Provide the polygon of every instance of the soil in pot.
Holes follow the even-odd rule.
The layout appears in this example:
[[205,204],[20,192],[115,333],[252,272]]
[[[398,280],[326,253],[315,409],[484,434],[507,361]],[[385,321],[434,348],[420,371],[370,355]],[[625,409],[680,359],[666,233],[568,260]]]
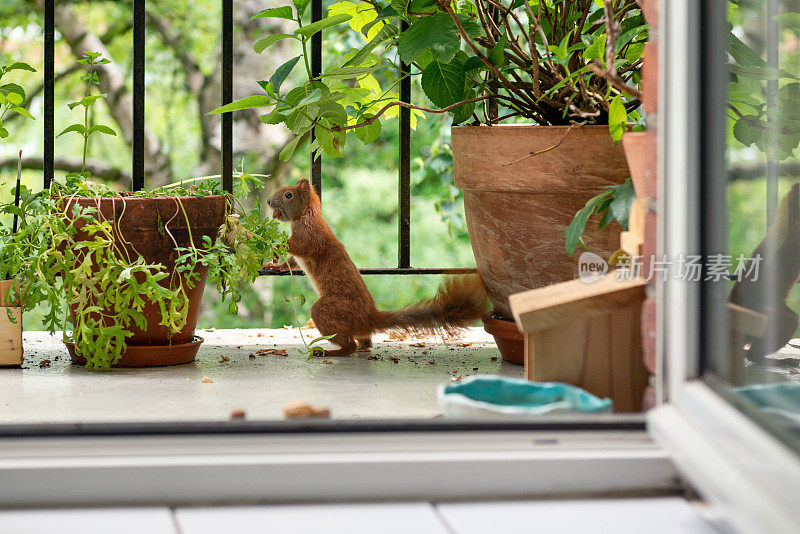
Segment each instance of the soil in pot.
[[[98,217],[115,221],[114,228],[122,245],[132,257],[139,255],[149,264],[163,264],[169,273],[173,270],[178,256],[177,247],[188,247],[190,243],[190,233],[195,246],[201,246],[205,236],[215,239],[225,217],[226,199],[220,195],[203,197],[163,197],[92,198],[80,197],[69,200],[86,207],[90,206],[98,208]],[[189,310],[186,324],[181,331],[171,336],[168,327],[161,325],[161,311],[158,304],[146,302],[143,312],[148,321],[146,331],[131,324],[132,335],[127,341],[128,347],[147,346],[172,348],[163,353],[165,359],[159,360],[157,351],[146,357],[147,364],[128,361],[128,354],[124,353],[116,366],[166,365],[185,362],[172,361],[175,357],[174,346],[187,345],[186,349],[194,351],[190,357],[185,354],[178,359],[192,361],[200,343],[194,335],[206,280],[207,267],[197,266],[196,271],[199,276],[193,287],[189,287],[181,277],[181,282],[186,290],[189,302]],[[170,281],[166,278],[161,283],[167,288]],[[79,234],[78,239],[88,238]]]
[[[494,126],[458,126],[452,128],[455,184],[464,191],[465,212],[472,248],[495,314],[505,318],[512,318],[508,297],[514,293],[572,279],[577,276],[580,247],[570,258],[565,249],[565,231],[577,211],[607,186],[623,183],[630,176],[621,144],[613,144],[606,126],[561,126],[498,125]],[[620,225],[614,223],[597,231],[598,218],[591,218],[583,239],[590,250],[607,259],[619,248]]]

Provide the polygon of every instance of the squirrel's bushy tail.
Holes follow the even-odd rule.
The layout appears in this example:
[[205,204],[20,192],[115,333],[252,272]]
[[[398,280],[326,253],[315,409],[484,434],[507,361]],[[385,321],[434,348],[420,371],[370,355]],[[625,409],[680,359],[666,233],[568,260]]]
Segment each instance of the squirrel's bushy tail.
[[417,303],[397,311],[379,311],[380,330],[395,330],[430,333],[435,332],[449,332],[469,325],[484,315],[488,305],[487,295],[479,275],[446,277],[434,297]]

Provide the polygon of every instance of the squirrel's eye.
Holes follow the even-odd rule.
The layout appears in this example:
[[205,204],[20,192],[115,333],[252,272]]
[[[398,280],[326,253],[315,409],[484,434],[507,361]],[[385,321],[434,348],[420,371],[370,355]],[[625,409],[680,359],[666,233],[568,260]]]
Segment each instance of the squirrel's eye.
[[286,193],[285,194],[285,198],[290,199],[292,198],[292,193],[288,192]]

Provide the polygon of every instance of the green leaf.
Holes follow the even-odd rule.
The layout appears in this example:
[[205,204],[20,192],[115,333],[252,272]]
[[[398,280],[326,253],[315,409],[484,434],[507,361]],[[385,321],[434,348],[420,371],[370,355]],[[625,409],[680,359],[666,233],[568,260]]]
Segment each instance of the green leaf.
[[624,230],[628,230],[628,221],[631,205],[635,197],[635,194],[631,180],[629,179],[622,184],[613,188],[613,199],[610,205],[610,210],[615,218],[620,224]]
[[319,101],[322,98],[323,94],[322,90],[319,88],[315,88],[304,98],[298,102],[295,106],[296,108],[300,108]]
[[283,113],[277,110],[274,110],[268,114],[264,114],[259,117],[260,121],[265,124],[278,124],[284,121],[286,117]]
[[468,72],[479,69],[483,69],[487,67],[481,58],[477,56],[470,56],[464,63],[464,71]]
[[492,49],[489,54],[489,60],[496,66],[500,67],[506,64],[505,49],[508,44],[508,40],[507,35],[503,34],[500,39]]
[[621,140],[623,134],[626,130],[627,126],[627,113],[621,98],[618,94],[612,101],[609,107],[609,130],[613,141],[617,142]]
[[87,135],[90,135],[96,132],[102,133],[107,135],[116,136],[116,132],[111,128],[107,126],[101,125],[93,125],[88,131]]
[[7,100],[13,105],[17,106],[23,103],[24,101],[24,97],[18,93],[16,92],[9,92],[7,95]]
[[755,80],[766,81],[782,78],[800,79],[799,77],[784,70],[767,65],[761,66],[752,66],[730,65],[728,70],[732,73],[742,77]]
[[[745,146],[749,146],[754,143],[760,141],[765,131],[752,126],[745,120],[741,118],[735,122],[733,129],[734,138]],[[746,116],[744,117],[753,121],[758,121],[757,116]]]
[[100,94],[98,95],[93,95],[87,96],[76,102],[72,102],[68,104],[69,109],[72,110],[79,105],[86,107],[90,107],[99,99],[104,98],[108,95],[104,94]]
[[350,20],[352,16],[348,14],[338,14],[320,20],[298,29],[293,32],[297,35],[300,35],[304,37],[310,37],[318,32],[331,27],[341,24]]
[[302,17],[303,13],[304,15],[305,10],[310,2],[310,0],[293,0],[293,3],[297,11],[298,17]]
[[284,39],[289,38],[297,39],[295,36],[283,33],[277,33],[258,40],[254,44],[254,51],[260,54],[267,48],[272,45]]
[[[466,34],[473,39],[482,35],[483,33],[483,29],[481,25],[477,23],[475,19],[464,13],[458,13],[457,17],[462,25]],[[451,20],[450,24],[452,24],[452,17]]]
[[417,19],[398,39],[397,48],[401,58],[405,63],[411,64],[423,50],[430,49],[435,59],[446,64],[451,60],[460,47],[460,35],[450,16],[444,13],[437,14]]
[[17,113],[26,117],[30,119],[34,119],[35,120],[33,116],[24,108],[19,106],[13,106],[11,109]]
[[278,93],[282,84],[286,79],[302,56],[296,56],[278,67],[271,77],[269,81],[273,83],[276,92]]
[[206,114],[216,114],[241,110],[267,106],[272,104],[275,102],[267,95],[252,95],[225,105],[209,112]]
[[565,245],[567,253],[571,257],[580,240],[581,237],[585,230],[589,218],[595,210],[596,205],[587,203],[585,207],[578,211],[573,219],[565,231]]
[[35,68],[28,64],[23,62],[16,62],[5,68],[6,72],[14,70],[25,70],[31,72],[36,72]]
[[436,0],[411,0],[409,4],[408,10],[414,13],[431,13],[436,11]]
[[336,79],[347,79],[356,78],[371,73],[379,67],[381,66],[381,63],[377,63],[372,66],[354,66],[335,68],[328,69],[324,74],[324,77]]
[[60,133],[55,137],[59,137],[64,134],[70,132],[76,132],[82,135],[86,135],[86,128],[81,124],[72,124],[66,128]]
[[[453,124],[456,125],[465,122],[471,118],[475,108],[476,102],[472,102],[470,103],[459,106],[452,110],[453,116]],[[470,91],[464,96],[464,100],[475,98],[475,92]]]
[[[379,137],[382,127],[379,120],[375,120],[371,124],[354,129],[354,132],[357,138],[361,140],[365,145],[370,143]],[[365,115],[360,119],[366,120],[370,119],[374,115]],[[362,123],[362,120],[358,121]]]
[[443,108],[453,104],[459,101],[463,98],[465,92],[466,76],[462,64],[442,63],[438,61],[432,61],[422,73],[421,83],[423,90],[428,98],[438,107]]
[[254,15],[250,18],[251,22],[253,20],[264,18],[279,18],[284,19],[293,20],[294,18],[291,7],[287,6],[280,6],[282,7],[272,8],[266,9]]
[[407,15],[408,7],[411,0],[391,0],[390,5],[399,16],[405,19]]
[[586,59],[603,59],[605,56],[605,48],[606,38],[605,33],[600,33],[600,35],[593,41],[591,45],[584,50],[583,57]]
[[364,62],[374,49],[382,43],[392,38],[397,35],[398,30],[394,25],[386,24],[378,33],[378,34],[363,47],[349,60],[342,67],[355,66],[359,66]]
[[326,102],[325,104],[321,105],[318,113],[318,117],[322,117],[329,121],[329,124],[341,126],[346,124],[348,119],[347,113],[343,106],[336,102]]
[[778,23],[783,25],[788,28],[796,29],[800,29],[800,13],[793,12],[789,12],[776,15],[772,18]]
[[386,5],[378,14],[374,20],[369,23],[361,27],[361,32],[364,36],[368,35],[373,26],[378,23],[390,17],[399,15],[391,5]]
[[289,160],[293,155],[296,150],[300,144],[306,140],[308,136],[304,133],[299,135],[298,135],[288,143],[281,151],[279,155],[279,159],[285,162]]
[[319,124],[314,127],[315,139],[322,148],[327,156],[332,157],[341,157],[342,153],[336,144],[334,133],[328,128]]

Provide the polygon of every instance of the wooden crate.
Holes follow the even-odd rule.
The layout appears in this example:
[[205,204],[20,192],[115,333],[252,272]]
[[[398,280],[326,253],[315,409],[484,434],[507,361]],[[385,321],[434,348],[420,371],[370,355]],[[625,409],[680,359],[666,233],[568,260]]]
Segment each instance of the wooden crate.
[[598,281],[589,284],[578,279],[512,295],[510,301],[515,320],[525,337],[525,378],[540,382],[558,381],[576,385],[602,398],[612,398],[616,412],[640,412],[642,397],[649,376],[642,358],[640,317],[646,282],[642,280],[617,280],[616,274],[610,273]]
[[22,364],[23,360],[22,331],[22,312],[20,307],[5,307],[6,293],[16,281],[9,280],[0,281],[0,367],[13,366],[18,366]]

